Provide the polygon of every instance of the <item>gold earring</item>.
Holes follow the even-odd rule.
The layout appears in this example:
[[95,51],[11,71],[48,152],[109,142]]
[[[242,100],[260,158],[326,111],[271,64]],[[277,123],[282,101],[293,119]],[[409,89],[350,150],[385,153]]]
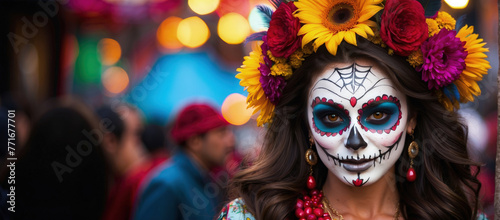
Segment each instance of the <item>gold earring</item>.
[[314,146],[314,141],[312,137],[309,137],[309,149],[306,151],[305,156],[306,161],[310,166],[309,176],[308,179],[307,183],[307,187],[312,190],[313,189],[316,187],[316,182],[313,176],[312,177],[313,171],[313,166],[317,163],[318,157],[317,155],[312,148],[313,144]]
[[411,182],[415,181],[416,177],[416,173],[413,167],[413,159],[417,156],[419,152],[419,148],[417,143],[414,138],[414,130],[412,129],[410,133],[411,138],[412,136],[412,141],[409,146],[408,149],[408,154],[410,158],[410,166],[407,172],[406,177],[409,182]]

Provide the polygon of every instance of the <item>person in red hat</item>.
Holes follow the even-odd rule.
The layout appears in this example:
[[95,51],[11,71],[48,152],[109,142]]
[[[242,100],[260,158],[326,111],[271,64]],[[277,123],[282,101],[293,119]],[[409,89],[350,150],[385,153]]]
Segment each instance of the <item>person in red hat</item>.
[[214,108],[205,104],[190,104],[182,109],[175,120],[171,133],[173,139],[179,146],[179,150],[172,156],[171,160],[158,170],[145,184],[142,193],[137,200],[134,219],[212,219],[218,211],[219,198],[223,195],[222,186],[210,178],[209,170],[223,165],[234,148],[234,135],[228,126],[229,124]]

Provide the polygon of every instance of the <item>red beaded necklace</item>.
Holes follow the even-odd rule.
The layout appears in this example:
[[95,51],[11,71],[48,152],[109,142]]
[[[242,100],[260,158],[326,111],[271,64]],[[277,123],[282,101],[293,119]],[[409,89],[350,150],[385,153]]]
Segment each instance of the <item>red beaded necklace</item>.
[[[307,186],[309,190],[308,194],[303,196],[303,199],[298,198],[295,207],[295,216],[300,220],[332,220],[332,217],[327,209],[332,209],[329,205],[327,198],[323,198],[323,192],[315,188],[316,186],[316,182],[313,176],[310,175],[307,182]],[[399,220],[399,205],[398,203],[394,218]],[[338,216],[342,220],[343,218],[337,211],[333,209],[334,213],[334,215]],[[329,207],[324,207],[325,205]]]
[[313,176],[309,176],[307,183],[307,186],[309,190],[308,195],[304,195],[302,199],[298,198],[295,208],[295,216],[301,220],[331,220],[330,214],[324,211],[324,206],[322,202],[323,198],[323,194],[321,190],[315,189],[316,185],[316,182]]

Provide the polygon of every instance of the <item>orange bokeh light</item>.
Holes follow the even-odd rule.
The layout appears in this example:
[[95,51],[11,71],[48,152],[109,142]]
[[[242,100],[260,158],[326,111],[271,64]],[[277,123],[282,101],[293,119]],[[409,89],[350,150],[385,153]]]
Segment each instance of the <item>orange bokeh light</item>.
[[183,45],[191,48],[195,48],[199,47],[205,43],[209,39],[210,33],[208,27],[204,21],[200,17],[195,16],[184,19],[180,22],[178,26],[177,33],[177,38]]
[[245,17],[237,13],[230,13],[226,14],[219,19],[218,28],[218,33],[220,38],[225,42],[229,44],[241,44],[250,33],[250,27],[248,22]]
[[177,29],[179,24],[182,20],[181,18],[173,16],[171,16],[166,19],[162,22],[158,28],[157,33],[157,39],[160,45],[165,48],[168,49],[173,49],[173,50],[182,48],[182,44],[179,41],[177,37]]
[[116,94],[123,92],[127,87],[129,83],[129,79],[128,75],[125,70],[120,67],[113,66],[113,67],[108,68],[102,75],[101,80],[105,89],[111,93]]
[[253,108],[247,109],[246,97],[242,95],[237,93],[233,93],[226,97],[222,105],[221,110],[223,117],[230,123],[234,125],[242,125],[248,122],[251,117],[253,112]]
[[100,59],[103,65],[113,65],[119,61],[122,52],[119,44],[116,40],[109,38],[104,38],[99,41],[98,45],[98,49],[100,53]]

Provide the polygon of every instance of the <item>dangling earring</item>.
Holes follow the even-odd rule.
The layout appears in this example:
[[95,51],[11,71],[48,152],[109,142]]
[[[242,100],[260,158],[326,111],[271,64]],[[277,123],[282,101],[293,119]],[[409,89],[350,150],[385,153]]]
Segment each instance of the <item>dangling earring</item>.
[[411,138],[412,136],[412,141],[409,146],[408,149],[408,154],[410,158],[410,166],[407,172],[406,177],[409,182],[411,182],[415,181],[416,177],[416,173],[413,167],[413,159],[418,155],[419,151],[418,145],[416,141],[414,139],[414,134],[413,136],[414,130],[412,130],[410,134]]
[[308,189],[312,190],[313,189],[316,187],[316,181],[314,177],[312,176],[313,172],[313,167],[317,162],[317,155],[312,148],[313,144],[314,146],[314,141],[312,137],[309,137],[309,149],[306,151],[305,156],[306,161],[310,166],[309,176],[307,181],[307,185]]
[[322,191],[316,189],[316,181],[312,175],[313,173],[313,167],[318,161],[318,157],[312,148],[314,141],[310,135],[309,140],[309,149],[306,151],[305,156],[306,162],[310,165],[309,176],[307,182],[308,193],[304,193],[302,198],[297,198],[295,209],[295,216],[300,219],[315,219],[325,217],[330,217],[329,213],[323,211],[323,205],[322,203],[323,195]]

